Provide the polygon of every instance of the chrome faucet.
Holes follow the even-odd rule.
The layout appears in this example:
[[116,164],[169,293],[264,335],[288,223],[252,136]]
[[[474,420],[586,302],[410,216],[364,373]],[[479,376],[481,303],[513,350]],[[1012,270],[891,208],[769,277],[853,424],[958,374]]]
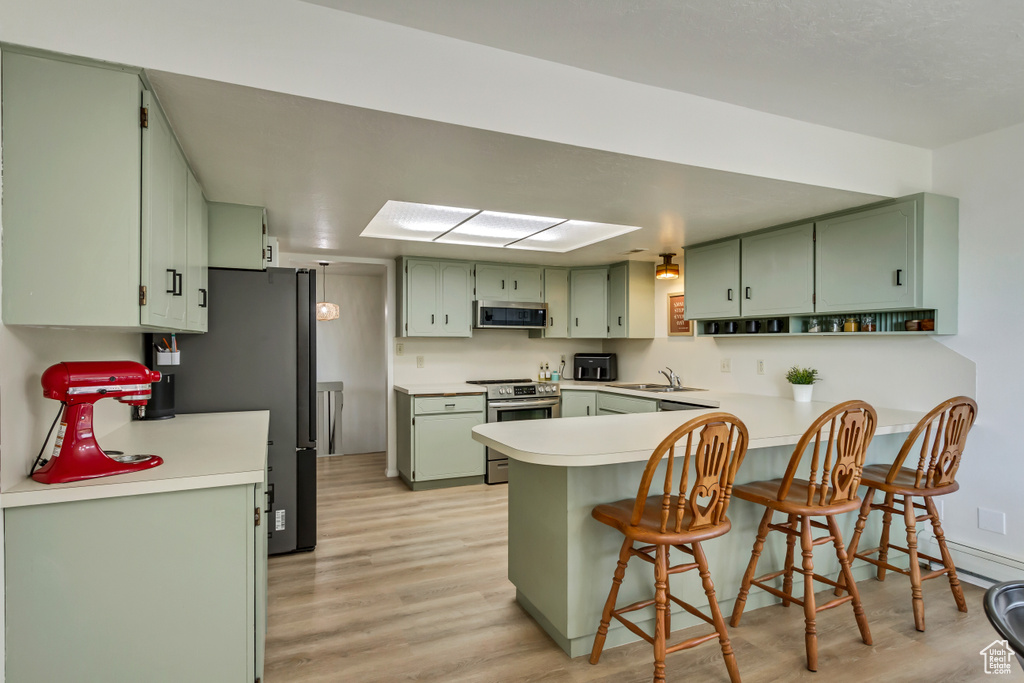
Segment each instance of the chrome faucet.
[[666,367],[667,372],[664,370],[659,370],[659,373],[665,376],[673,389],[679,389],[683,388],[682,382],[682,378],[675,373],[670,367]]

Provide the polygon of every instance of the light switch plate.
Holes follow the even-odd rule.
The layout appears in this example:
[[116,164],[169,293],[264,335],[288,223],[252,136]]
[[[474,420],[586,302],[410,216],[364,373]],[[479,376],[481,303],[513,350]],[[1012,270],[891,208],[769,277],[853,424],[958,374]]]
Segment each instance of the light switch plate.
[[404,343],[398,342],[395,346],[395,356],[404,356]]
[[722,358],[720,367],[722,373],[731,373],[731,359],[727,358]]
[[978,507],[978,528],[984,530],[1005,535],[1006,533],[1006,515],[1002,512],[990,509]]
[[425,356],[419,355],[417,356],[416,357],[416,367],[419,368],[423,368],[425,363],[424,361],[424,357]]

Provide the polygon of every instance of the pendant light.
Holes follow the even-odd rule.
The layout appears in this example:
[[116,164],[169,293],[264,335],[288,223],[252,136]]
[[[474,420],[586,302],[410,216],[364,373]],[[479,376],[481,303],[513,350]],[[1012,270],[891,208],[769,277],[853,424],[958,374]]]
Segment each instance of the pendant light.
[[657,265],[656,270],[656,279],[677,279],[679,276],[679,265],[673,263],[672,258],[676,255],[673,253],[664,253],[658,255],[663,259],[663,263]]
[[340,309],[339,305],[332,303],[326,301],[326,270],[327,262],[318,262],[322,269],[323,283],[323,289],[324,295],[322,301],[316,304],[316,317],[317,321],[328,321],[340,318]]

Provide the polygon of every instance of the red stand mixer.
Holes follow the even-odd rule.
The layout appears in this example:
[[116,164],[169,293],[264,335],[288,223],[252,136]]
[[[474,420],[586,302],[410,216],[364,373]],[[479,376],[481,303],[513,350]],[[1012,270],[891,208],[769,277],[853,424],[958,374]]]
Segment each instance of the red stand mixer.
[[93,404],[103,398],[114,398],[120,402],[132,405],[145,405],[151,396],[151,384],[160,381],[162,373],[150,370],[140,363],[129,361],[94,361],[90,362],[65,362],[54,365],[45,370],[41,378],[44,396],[64,403],[60,427],[51,457],[42,467],[31,474],[33,480],[47,484],[70,482],[144,470],[161,465],[164,459],[154,455],[111,456],[99,447],[93,432]]

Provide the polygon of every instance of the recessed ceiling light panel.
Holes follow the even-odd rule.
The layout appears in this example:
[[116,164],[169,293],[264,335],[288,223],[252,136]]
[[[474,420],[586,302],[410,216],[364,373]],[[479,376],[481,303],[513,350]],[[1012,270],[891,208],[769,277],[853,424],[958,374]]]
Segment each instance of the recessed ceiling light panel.
[[564,253],[640,229],[639,227],[583,221],[570,220],[514,244],[510,244],[508,248]]
[[363,231],[360,236],[419,241],[432,241],[478,212],[478,210],[388,200]]
[[480,246],[502,247],[531,236],[564,221],[564,219],[488,211],[483,211],[437,239],[438,243],[458,244]]

